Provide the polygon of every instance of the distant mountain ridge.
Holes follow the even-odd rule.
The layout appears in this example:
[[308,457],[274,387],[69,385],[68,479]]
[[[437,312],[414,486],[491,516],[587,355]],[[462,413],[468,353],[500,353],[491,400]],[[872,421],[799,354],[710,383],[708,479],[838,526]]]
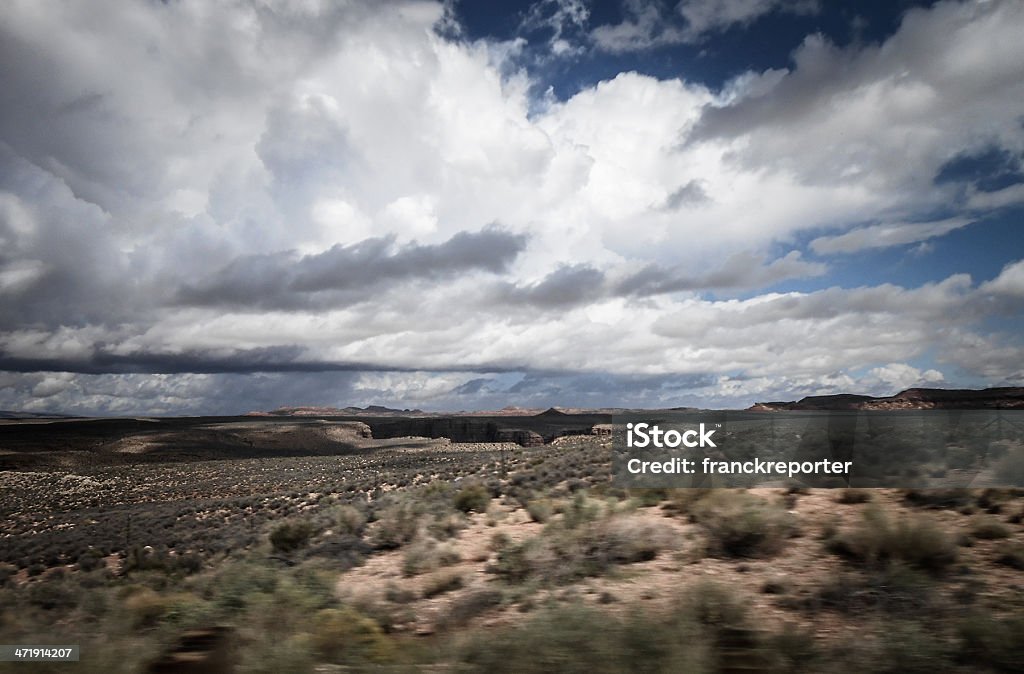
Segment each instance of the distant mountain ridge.
[[51,419],[78,418],[73,415],[54,413],[4,410],[0,410],[0,419]]
[[770,402],[758,402],[747,409],[755,411],[822,410],[872,410],[965,409],[1024,409],[1024,387],[998,387],[982,389],[958,389],[910,388],[891,396],[880,397],[852,394],[841,394],[806,397],[798,401]]
[[307,406],[281,407],[269,412],[251,412],[246,416],[296,416],[303,417],[340,416],[416,416],[427,414],[420,409],[397,409],[376,405],[370,405],[364,408],[352,406],[341,408],[322,406]]

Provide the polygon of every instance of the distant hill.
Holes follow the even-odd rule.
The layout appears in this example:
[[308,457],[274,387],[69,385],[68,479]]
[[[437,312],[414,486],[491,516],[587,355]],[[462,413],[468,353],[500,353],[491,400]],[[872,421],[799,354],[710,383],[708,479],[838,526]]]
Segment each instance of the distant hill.
[[396,409],[375,405],[362,408],[353,406],[341,408],[318,406],[281,407],[269,412],[251,412],[246,416],[287,416],[310,417],[349,416],[420,416],[426,413],[418,409]]
[[759,402],[750,407],[751,411],[831,410],[974,409],[1024,409],[1024,387],[999,387],[976,390],[965,389],[910,388],[891,396],[883,397],[849,394],[842,394],[806,397],[798,401],[784,402]]
[[[450,411],[429,412],[418,409],[397,409],[374,405],[363,408],[353,406],[340,408],[321,406],[306,406],[282,407],[268,412],[264,411],[249,412],[246,416],[321,417],[344,416],[375,417],[530,417],[539,416],[543,418],[577,415],[602,415],[619,414],[635,410],[624,408],[577,408],[573,407],[527,408],[509,405],[498,410]],[[692,408],[673,408],[673,410],[688,410]]]
[[51,419],[78,418],[71,415],[52,413],[3,410],[0,410],[0,419]]

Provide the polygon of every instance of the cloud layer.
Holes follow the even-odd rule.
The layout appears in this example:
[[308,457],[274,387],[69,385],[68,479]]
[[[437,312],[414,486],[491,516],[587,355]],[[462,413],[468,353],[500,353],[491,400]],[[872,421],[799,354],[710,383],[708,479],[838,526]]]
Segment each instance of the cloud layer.
[[[1020,261],[975,278],[960,273],[903,285],[866,270],[855,284],[832,275],[852,255],[929,243],[1023,204],[1024,5],[1013,2],[945,2],[908,12],[896,32],[880,44],[834,45],[823,35],[808,35],[786,68],[744,71],[716,90],[683,77],[666,80],[628,70],[557,100],[523,58],[524,41],[468,40],[441,3],[181,2],[167,3],[12,3],[0,25],[0,370],[0,407],[118,413],[240,411],[273,404],[403,402],[424,407],[485,407],[495,404],[728,404],[848,388],[883,393],[910,383],[1019,383],[1024,346],[1011,328],[1024,306]],[[583,2],[538,3],[523,25],[547,28],[546,55],[570,59],[586,48],[620,53],[670,42],[701,42],[772,12],[815,13],[815,3],[686,1],[666,23],[652,4],[628,2],[625,24],[592,25]]]

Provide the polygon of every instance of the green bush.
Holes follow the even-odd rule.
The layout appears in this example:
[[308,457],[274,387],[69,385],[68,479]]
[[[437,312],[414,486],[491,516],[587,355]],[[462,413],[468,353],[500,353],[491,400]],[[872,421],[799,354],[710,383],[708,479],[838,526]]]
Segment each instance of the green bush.
[[545,523],[550,519],[554,512],[554,508],[550,499],[544,498],[533,499],[528,502],[526,506],[526,510],[532,521],[539,523]]
[[497,541],[498,551],[496,562],[488,569],[509,582],[520,583],[531,579],[546,583],[565,583],[585,577],[602,575],[613,566],[654,559],[659,552],[671,544],[671,535],[666,525],[659,521],[627,514],[610,516],[572,528],[566,528],[564,523],[554,522],[539,535],[517,543],[505,539]]
[[691,518],[707,531],[710,552],[714,554],[732,557],[754,557],[772,555],[780,550],[784,541],[795,532],[795,524],[792,516],[779,506],[746,492],[722,489],[712,491],[689,507]]
[[963,488],[950,488],[946,489],[915,489],[907,490],[904,497],[907,502],[916,506],[934,509],[959,509],[972,503],[974,499],[969,489]]
[[30,603],[45,610],[66,610],[76,607],[79,601],[79,594],[73,586],[63,580],[44,580],[32,584],[29,588],[28,597]]
[[1024,659],[1024,618],[1019,615],[1005,618],[996,618],[989,614],[978,611],[968,615],[959,623],[957,631],[960,641],[960,660],[975,667],[987,667],[1000,672],[1019,672]]
[[438,623],[439,629],[450,629],[465,626],[475,618],[489,610],[502,604],[505,598],[499,590],[492,588],[483,588],[472,590],[452,602],[447,612]]
[[360,510],[351,505],[342,505],[330,509],[326,514],[333,530],[337,533],[345,535],[358,536],[362,535],[366,522],[366,517]]
[[447,544],[441,544],[431,538],[421,537],[406,548],[403,560],[403,572],[405,576],[412,576],[431,571],[443,566],[447,566],[460,562],[460,556],[454,548]]
[[789,628],[777,634],[762,632],[750,624],[744,602],[723,587],[708,583],[700,583],[678,599],[671,611],[663,615],[653,615],[638,610],[622,617],[594,608],[573,604],[540,610],[525,623],[498,636],[488,633],[470,639],[461,652],[461,659],[468,671],[532,673],[537,672],[653,672],[782,671],[813,671],[817,656],[811,635]]
[[299,520],[288,522],[284,522],[276,526],[270,533],[269,539],[274,550],[284,553],[292,552],[306,545],[315,532],[313,524],[305,520]]
[[944,636],[918,621],[902,620],[886,622],[881,637],[881,651],[876,658],[879,671],[897,674],[931,674],[951,670],[952,646]]
[[323,609],[314,615],[312,621],[312,643],[317,653],[328,662],[345,664],[386,663],[394,660],[394,647],[378,623],[352,608],[347,607],[340,609]]
[[464,513],[475,512],[486,512],[491,499],[490,493],[484,485],[478,484],[472,484],[464,487],[454,496],[454,505],[456,509]]
[[380,549],[395,549],[413,540],[418,532],[423,514],[420,508],[411,499],[402,499],[390,503],[380,514],[371,535],[373,544]]
[[[402,491],[385,496],[374,509],[376,522],[370,532],[370,542],[379,549],[396,549],[415,539],[422,529],[434,537],[440,539],[454,537],[466,524],[466,518],[452,506],[459,499],[449,484],[442,482],[433,482],[423,488]],[[481,494],[475,488],[469,494]],[[486,489],[481,485],[476,485],[485,493]]]
[[249,674],[307,674],[315,670],[316,659],[309,634],[292,634],[276,640],[262,639],[255,639],[239,653],[239,671]]
[[189,593],[158,593],[148,588],[142,587],[136,589],[123,600],[123,608],[132,629],[136,630],[153,628],[164,622],[180,623],[192,616],[202,614],[204,606],[199,598]]
[[826,546],[829,551],[872,568],[878,568],[895,561],[901,561],[923,570],[935,573],[942,572],[957,560],[956,543],[931,520],[920,516],[903,518],[894,526],[879,507],[868,507],[865,511],[861,524],[852,530],[841,532],[826,542]]
[[499,639],[485,634],[470,640],[461,653],[461,659],[468,671],[526,674],[556,672],[568,674],[616,674],[627,671],[701,672],[710,671],[702,644],[692,642],[651,620],[638,616],[626,623],[599,610],[578,606],[568,606],[540,612],[525,624],[510,630]]
[[104,565],[103,555],[98,550],[91,549],[84,552],[78,557],[77,562],[78,569],[85,572],[93,571]]
[[574,495],[572,499],[562,510],[562,525],[568,529],[573,529],[597,519],[602,515],[602,504],[598,501],[589,497],[586,492],[580,491]]
[[1016,542],[1008,542],[1000,547],[997,554],[996,562],[1002,565],[1010,567],[1019,570],[1024,570],[1024,543]]
[[839,495],[837,496],[836,501],[841,504],[861,504],[871,501],[873,497],[871,492],[866,489],[848,488],[840,491]]
[[442,572],[432,577],[428,578],[423,588],[422,595],[425,598],[431,598],[452,591],[460,589],[464,586],[464,579],[462,573],[451,571],[449,572]]
[[218,608],[230,615],[248,608],[259,596],[275,593],[282,578],[278,569],[249,563],[230,563],[221,567],[205,590],[203,595],[212,600]]
[[1011,534],[1011,529],[1004,524],[990,517],[977,519],[971,526],[971,534],[974,538],[988,540],[1008,538]]
[[910,617],[925,613],[935,605],[937,593],[935,580],[928,574],[900,563],[895,563],[880,569],[873,569],[865,573],[844,573],[834,576],[819,589],[810,605],[852,614],[879,612]]

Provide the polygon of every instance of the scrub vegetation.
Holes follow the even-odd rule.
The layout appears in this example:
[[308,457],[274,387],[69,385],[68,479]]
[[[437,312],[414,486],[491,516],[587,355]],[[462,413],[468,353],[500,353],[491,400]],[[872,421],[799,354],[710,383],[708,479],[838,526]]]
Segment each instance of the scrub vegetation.
[[[0,643],[80,643],[83,655],[76,672],[139,672],[174,653],[192,633],[224,633],[235,672],[375,671],[524,672],[816,672],[1015,672],[1024,658],[1024,492],[1009,490],[832,490],[783,487],[742,490],[623,490],[610,484],[608,438],[577,435],[538,447],[438,444],[334,456],[303,456],[106,466],[91,469],[0,472],[4,518],[0,551]],[[62,665],[42,665],[34,671],[65,671]]]

